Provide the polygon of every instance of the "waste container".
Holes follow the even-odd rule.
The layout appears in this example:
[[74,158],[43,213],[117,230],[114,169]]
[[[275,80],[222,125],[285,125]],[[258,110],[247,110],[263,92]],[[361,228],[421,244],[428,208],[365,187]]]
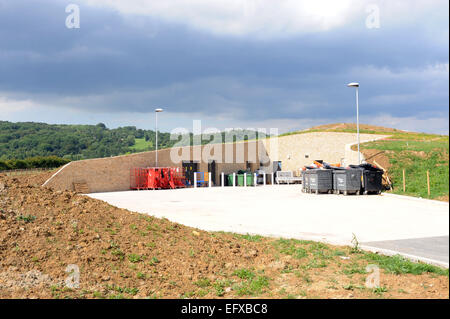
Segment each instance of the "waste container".
[[302,171],[302,192],[309,192],[309,170],[304,170],[306,171]]
[[227,177],[227,186],[233,186],[233,174],[228,174]]
[[244,174],[238,174],[236,175],[237,177],[237,186],[244,186]]
[[333,170],[329,169],[312,169],[307,171],[307,180],[309,177],[308,186],[309,192],[314,192],[315,194],[324,193],[331,193],[333,188]]
[[362,190],[365,195],[370,194],[380,194],[382,190],[382,182],[383,170],[380,169],[370,164],[363,164],[359,165],[350,165],[351,168],[360,169],[362,172]]
[[[229,186],[228,179],[228,174],[223,174],[223,185],[225,186]],[[222,185],[222,174],[220,174],[220,185]]]
[[264,174],[266,173],[262,172],[264,173],[257,173],[257,184],[263,184],[264,182]]
[[247,176],[247,186],[253,186],[254,184],[254,175],[250,172],[251,173],[247,173],[246,178]]
[[342,168],[333,168],[333,189],[335,194],[340,194],[341,192],[345,195],[352,193],[359,195],[361,191],[361,183],[362,171],[361,169],[349,168],[348,169]]
[[368,170],[364,170],[363,173],[363,186],[364,194],[374,193],[379,194],[381,193],[382,189],[382,177],[383,173],[382,171]]

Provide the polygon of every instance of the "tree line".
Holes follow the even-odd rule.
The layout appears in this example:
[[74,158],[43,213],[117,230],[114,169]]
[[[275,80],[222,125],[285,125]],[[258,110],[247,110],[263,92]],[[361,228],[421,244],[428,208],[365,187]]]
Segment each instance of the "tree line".
[[[134,151],[130,147],[134,145],[136,138],[145,138],[151,140],[155,140],[155,132],[150,130],[144,130],[131,126],[109,129],[102,123],[95,125],[55,125],[31,122],[13,123],[4,121],[0,121],[0,160],[19,159],[25,159],[40,156],[44,157],[53,156],[73,160],[106,157],[119,155],[128,153]],[[170,141],[170,133],[159,133],[158,138],[160,148],[169,147],[175,143],[175,141]]]
[[[62,159],[61,164],[73,160],[108,157],[137,152],[133,147],[138,139],[145,139],[148,146],[145,150],[155,150],[156,131],[139,129],[134,126],[128,126],[110,129],[102,123],[95,125],[64,125],[29,122],[22,122],[14,123],[6,121],[0,121],[0,159],[2,167],[19,168],[44,167],[57,164],[56,158]],[[204,136],[205,140],[201,140],[201,144],[208,144],[211,140],[220,141],[220,135],[222,142],[247,140],[255,138],[255,132],[246,130],[236,130],[234,131],[217,133],[214,140],[209,136]],[[175,144],[182,145],[199,144],[190,132],[188,140],[186,136],[173,140],[170,133],[158,132],[158,145],[160,149],[174,146]],[[266,135],[259,134],[260,138]],[[181,139],[184,143],[179,143]]]
[[0,171],[9,170],[20,169],[43,168],[55,168],[66,164],[70,162],[70,160],[61,158],[54,156],[47,157],[36,157],[25,159],[0,160]]

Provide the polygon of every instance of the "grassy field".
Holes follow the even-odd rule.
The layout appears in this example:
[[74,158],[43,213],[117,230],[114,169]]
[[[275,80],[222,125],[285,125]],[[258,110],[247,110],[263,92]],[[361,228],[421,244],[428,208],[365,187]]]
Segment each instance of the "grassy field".
[[135,145],[131,146],[130,148],[137,152],[141,152],[148,151],[152,149],[153,149],[153,143],[151,140],[147,141],[146,142],[145,138],[136,138],[135,141]]
[[[362,150],[372,149],[383,151],[385,156],[389,158],[390,166],[388,170],[394,186],[393,193],[402,194],[432,199],[448,197],[449,191],[449,136],[418,133],[394,133],[391,137],[385,140],[362,144]],[[430,173],[430,185],[431,195],[428,197],[427,184],[427,169]],[[406,192],[403,192],[403,169],[405,170]]]

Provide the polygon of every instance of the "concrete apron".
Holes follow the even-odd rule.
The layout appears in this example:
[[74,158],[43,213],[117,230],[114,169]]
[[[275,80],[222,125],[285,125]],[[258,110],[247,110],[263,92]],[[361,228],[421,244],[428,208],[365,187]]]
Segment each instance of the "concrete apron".
[[133,191],[89,194],[90,197],[103,200],[114,206],[159,217],[164,217],[174,222],[208,231],[223,231],[236,233],[319,241],[337,245],[352,245],[353,233],[361,244],[361,248],[389,255],[399,254],[413,260],[418,260],[448,268],[448,241],[446,248],[434,259],[423,253],[431,243],[425,242],[425,247],[415,251],[413,246],[406,250],[391,250],[389,245],[384,244],[377,247],[377,242],[384,242],[449,236],[449,224],[448,203],[387,194],[376,196],[316,195],[301,193],[301,185],[269,185],[254,187],[221,187],[150,191]]

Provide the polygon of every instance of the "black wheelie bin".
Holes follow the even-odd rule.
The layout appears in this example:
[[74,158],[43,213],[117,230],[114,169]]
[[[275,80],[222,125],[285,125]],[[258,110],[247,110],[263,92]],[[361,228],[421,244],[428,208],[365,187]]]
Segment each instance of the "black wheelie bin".
[[353,194],[360,195],[362,182],[362,170],[353,168],[333,168],[333,189],[335,194],[343,193],[344,195]]
[[329,169],[312,169],[307,171],[309,176],[306,178],[309,178],[308,187],[309,185],[309,192],[317,194],[322,193],[331,193],[333,189],[333,170]]
[[370,194],[380,194],[382,190],[382,182],[383,170],[372,165],[367,163],[367,164],[354,165],[350,165],[351,168],[358,169],[362,170],[362,181],[361,190],[365,195]]

